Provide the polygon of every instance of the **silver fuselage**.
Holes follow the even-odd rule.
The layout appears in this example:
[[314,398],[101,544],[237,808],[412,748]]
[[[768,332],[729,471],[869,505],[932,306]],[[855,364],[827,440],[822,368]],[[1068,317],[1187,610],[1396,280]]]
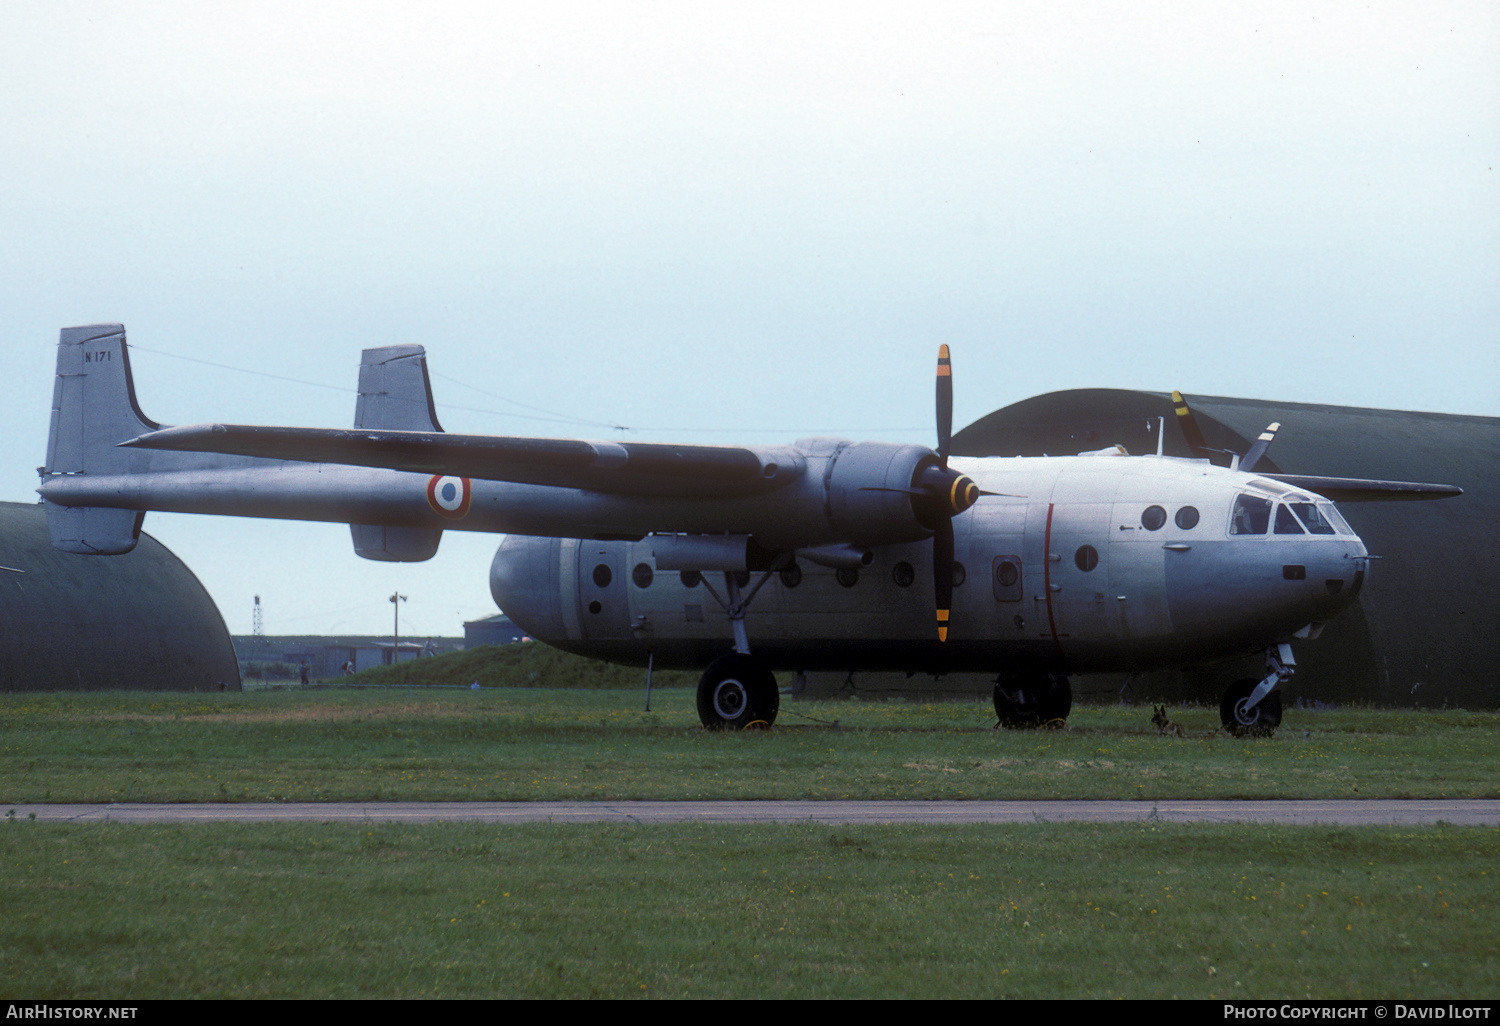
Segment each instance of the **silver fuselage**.
[[[1327,501],[1282,484],[1191,460],[1145,457],[954,459],[989,494],[955,521],[955,560],[961,567],[946,644],[930,636],[931,545],[921,542],[876,547],[872,564],[851,573],[799,559],[795,570],[774,573],[749,604],[745,619],[753,653],[781,668],[934,672],[1044,666],[1074,672],[1145,669],[1210,663],[1314,633],[1356,597],[1368,568],[1367,549]],[[490,572],[496,604],[537,638],[575,652],[623,662],[700,667],[731,646],[732,629],[714,594],[726,594],[721,578],[658,570],[651,538],[633,542],[511,536],[499,547]]]

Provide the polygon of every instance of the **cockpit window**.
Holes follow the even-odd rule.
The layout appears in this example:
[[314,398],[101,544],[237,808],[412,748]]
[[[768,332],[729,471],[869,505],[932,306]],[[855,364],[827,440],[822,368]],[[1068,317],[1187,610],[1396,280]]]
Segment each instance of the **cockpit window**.
[[1232,516],[1231,535],[1263,535],[1268,531],[1272,504],[1271,500],[1251,495],[1241,495],[1236,500]]
[[1286,505],[1278,504],[1276,512],[1275,527],[1275,533],[1279,535],[1298,534],[1305,533],[1303,527]]
[[1354,535],[1355,531],[1344,519],[1338,509],[1334,505],[1319,503],[1319,510],[1340,535]]
[[1323,514],[1323,510],[1316,504],[1311,502],[1294,502],[1289,505],[1310,533],[1317,535],[1332,535],[1338,533],[1335,525]]

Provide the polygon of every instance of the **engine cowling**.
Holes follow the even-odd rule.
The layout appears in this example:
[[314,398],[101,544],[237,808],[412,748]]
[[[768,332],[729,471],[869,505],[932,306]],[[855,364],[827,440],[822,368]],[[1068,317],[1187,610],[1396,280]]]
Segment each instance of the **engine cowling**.
[[930,537],[941,519],[950,519],[968,509],[978,499],[978,487],[968,476],[944,467],[938,455],[923,446],[869,442],[849,444],[835,455],[826,477],[827,516],[838,537],[859,545],[876,545],[920,540]]

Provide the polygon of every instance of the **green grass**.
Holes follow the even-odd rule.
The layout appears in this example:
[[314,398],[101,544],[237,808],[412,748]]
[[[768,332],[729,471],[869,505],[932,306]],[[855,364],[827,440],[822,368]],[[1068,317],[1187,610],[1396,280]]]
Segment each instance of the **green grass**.
[[1427,998],[1500,996],[1494,868],[1500,861],[1500,830],[1468,828],[1227,827],[1163,824],[924,827],[524,825],[57,825],[0,822],[0,859],[7,868],[0,900],[0,974],[7,997],[141,999],[183,997],[826,997]]
[[[483,646],[430,658],[412,659],[393,666],[377,667],[339,680],[344,682],[362,685],[395,685],[419,687],[465,687],[477,681],[483,688],[500,687],[558,688],[574,690],[605,689],[644,690],[645,672],[644,668],[616,665],[568,653],[544,644],[530,643],[499,646]],[[700,672],[660,670],[653,673],[653,685],[664,687],[696,686]]]
[[[65,825],[28,822],[23,813],[0,823],[0,996],[29,998],[298,997],[959,997],[1420,998],[1500,996],[1500,948],[1493,866],[1500,863],[1500,830],[1473,828],[1252,827],[1157,823],[922,827],[320,824]],[[641,691],[419,688],[267,690],[205,695],[134,692],[0,695],[0,808],[36,801],[214,801],[462,799],[887,798],[1497,797],[1497,714],[1361,709],[1290,711],[1275,738],[1246,741],[1216,733],[1216,709],[1174,709],[1188,739],[1156,735],[1146,707],[1077,707],[1068,731],[995,732],[992,711],[982,703],[787,702],[774,731],[712,734],[698,727],[691,688],[658,689],[645,713]]]
[[1190,736],[1179,741],[1155,733],[1146,707],[1078,707],[1067,731],[992,731],[993,712],[981,703],[787,702],[771,732],[709,733],[698,726],[692,689],[655,690],[650,713],[642,710],[642,691],[373,689],[316,689],[194,695],[159,693],[15,694],[0,696],[0,802],[653,799],[776,798],[903,798],[926,799],[1107,798],[1121,799],[1382,797],[1443,798],[1500,796],[1500,718],[1494,712],[1363,710],[1291,710],[1273,739],[1239,740],[1218,732],[1216,709],[1174,710]]

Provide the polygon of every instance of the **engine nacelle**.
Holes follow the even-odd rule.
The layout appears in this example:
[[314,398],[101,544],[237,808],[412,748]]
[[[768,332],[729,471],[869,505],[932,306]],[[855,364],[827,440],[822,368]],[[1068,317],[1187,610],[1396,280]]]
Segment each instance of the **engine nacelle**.
[[828,519],[836,536],[861,546],[917,541],[931,537],[939,519],[955,516],[973,505],[979,490],[967,476],[943,468],[936,453],[922,446],[864,442],[847,445],[836,454],[825,480]]

